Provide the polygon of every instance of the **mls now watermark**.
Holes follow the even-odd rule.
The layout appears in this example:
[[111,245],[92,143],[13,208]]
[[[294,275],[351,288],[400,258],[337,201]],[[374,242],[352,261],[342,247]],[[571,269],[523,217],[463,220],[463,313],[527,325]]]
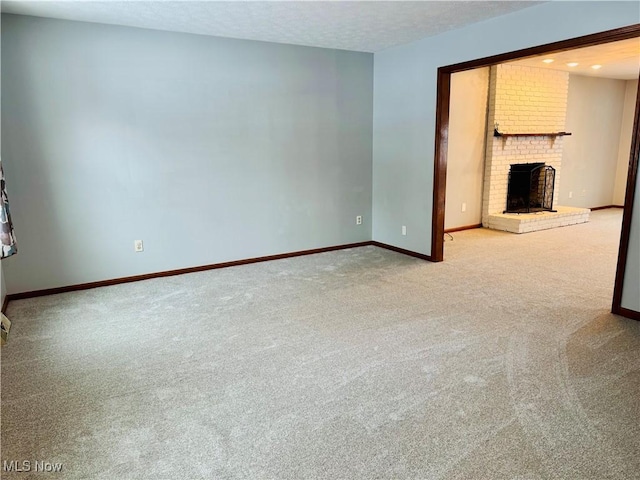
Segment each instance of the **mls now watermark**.
[[46,472],[50,473],[57,472],[61,472],[63,468],[63,463],[56,463],[34,460],[36,461],[24,460],[20,461],[16,460],[3,460],[2,469],[5,472]]

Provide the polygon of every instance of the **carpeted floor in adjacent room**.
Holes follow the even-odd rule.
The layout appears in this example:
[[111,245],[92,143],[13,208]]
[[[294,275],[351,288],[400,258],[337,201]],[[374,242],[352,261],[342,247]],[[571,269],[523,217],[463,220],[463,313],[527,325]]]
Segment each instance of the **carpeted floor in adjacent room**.
[[[446,244],[446,261],[436,265],[372,246],[13,302],[7,311],[13,323],[9,344],[2,349],[2,460],[62,462],[63,472],[45,478],[86,479],[407,479],[640,479],[640,323],[609,314],[621,219],[621,210],[594,211],[590,223],[521,235],[479,229],[457,233]],[[27,473],[4,474],[2,478],[29,478]]]

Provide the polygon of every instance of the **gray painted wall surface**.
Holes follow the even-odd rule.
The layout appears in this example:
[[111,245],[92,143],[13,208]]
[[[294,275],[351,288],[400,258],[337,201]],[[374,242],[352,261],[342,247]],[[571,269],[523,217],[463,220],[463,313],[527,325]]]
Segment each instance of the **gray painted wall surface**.
[[[254,42],[22,16],[2,15],[3,154],[20,254],[4,268],[11,293],[355,242],[371,240],[373,58],[372,54]],[[134,253],[133,241],[143,239],[145,253]],[[356,214],[364,217],[363,225],[355,226]]]
[[621,306],[640,313],[640,174],[637,178],[631,225],[630,239],[622,293]]
[[[563,152],[560,179],[561,187],[557,205],[573,206],[589,208],[613,205],[615,189],[625,97],[626,81],[575,75],[569,75],[569,86],[567,104],[566,131],[571,132],[572,136],[563,138]],[[629,144],[626,155],[628,160],[630,148]],[[569,198],[570,191],[574,195]]]
[[[382,242],[430,255],[431,245],[431,232],[437,67],[620,27],[638,22],[640,12],[636,2],[549,2],[412,43],[375,54],[374,73],[373,222],[373,239]],[[401,225],[407,225],[407,236],[401,236]]]

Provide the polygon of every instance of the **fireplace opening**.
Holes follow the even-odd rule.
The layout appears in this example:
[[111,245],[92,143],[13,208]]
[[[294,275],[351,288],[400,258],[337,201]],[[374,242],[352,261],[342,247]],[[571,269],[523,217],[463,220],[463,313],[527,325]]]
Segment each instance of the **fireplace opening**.
[[552,211],[555,179],[555,169],[543,163],[529,163],[527,164],[512,164],[510,168],[508,183],[507,203],[506,210],[502,213],[531,213],[543,211]]

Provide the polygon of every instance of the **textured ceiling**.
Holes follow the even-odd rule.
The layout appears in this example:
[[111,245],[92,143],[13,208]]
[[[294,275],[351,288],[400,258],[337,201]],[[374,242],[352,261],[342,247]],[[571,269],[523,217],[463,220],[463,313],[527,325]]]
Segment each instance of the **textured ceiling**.
[[[640,37],[622,41],[609,43],[588,47],[520,60],[511,63],[534,67],[565,71],[575,74],[618,79],[637,79],[640,72]],[[566,65],[571,62],[577,62],[578,66],[570,67]],[[601,65],[601,69],[595,70],[590,67],[594,65]],[[543,63],[543,59],[553,59],[553,63]]]
[[542,2],[520,1],[273,1],[41,1],[23,0],[19,1],[2,1],[2,12],[81,21],[122,25],[216,36],[369,52],[374,52],[525,8]]

